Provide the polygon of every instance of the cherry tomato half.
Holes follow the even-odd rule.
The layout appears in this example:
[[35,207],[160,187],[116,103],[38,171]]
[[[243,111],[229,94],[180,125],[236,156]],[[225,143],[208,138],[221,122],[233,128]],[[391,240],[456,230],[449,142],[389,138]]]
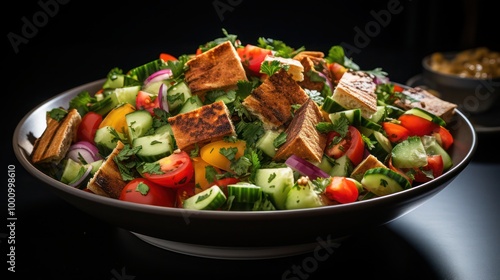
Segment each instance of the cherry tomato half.
[[452,145],[454,141],[454,137],[452,135],[449,131],[449,130],[442,126],[437,126],[439,127],[435,128],[432,134],[433,135],[435,136],[438,142],[445,150],[448,150],[451,145]]
[[408,129],[401,125],[396,123],[388,122],[384,122],[383,121],[382,126],[388,138],[391,143],[397,143],[402,141],[409,137],[411,133]]
[[193,163],[188,153],[184,151],[173,152],[172,154],[155,162],[159,164],[160,170],[164,173],[160,174],[145,172],[142,173],[142,176],[147,179],[162,186],[170,188],[178,188],[185,185],[190,183],[194,176],[194,168]]
[[348,203],[356,201],[358,197],[359,192],[354,182],[344,177],[338,176],[334,176],[330,178],[330,183],[326,186],[325,191],[325,195],[328,199],[336,201],[340,203]]
[[428,154],[427,159],[428,164],[420,168],[415,168],[414,181],[417,182],[426,182],[438,177],[439,176],[443,174],[444,162],[443,164],[442,156],[440,155],[429,155]]
[[136,108],[139,109],[143,109],[147,110],[152,114],[150,115],[154,115],[154,108],[160,108],[160,102],[159,104],[160,99],[156,96],[150,94],[150,93],[143,91],[139,91],[136,98]]
[[175,207],[175,190],[166,188],[148,180],[144,178],[135,178],[128,183],[123,189],[119,197],[120,200],[144,204],[162,206],[171,207]]
[[90,111],[84,115],[80,124],[77,130],[77,137],[78,141],[87,141],[87,142],[95,144],[94,138],[97,130],[103,119],[102,115],[99,114],[95,112]]
[[177,61],[177,58],[174,56],[170,54],[166,53],[160,53],[159,58],[166,62],[169,61]]
[[[325,154],[332,158],[336,159],[346,154],[349,159],[350,159],[354,166],[358,165],[363,159],[364,151],[364,143],[361,134],[357,128],[353,126],[349,126],[346,136],[338,142],[336,141],[336,137],[340,137],[340,134],[334,131],[328,133],[327,138],[327,144],[325,150]],[[331,142],[335,140],[335,143]]]
[[439,125],[431,121],[416,115],[406,114],[402,114],[398,119],[401,125],[406,128],[410,131],[411,135],[415,135],[419,136],[428,135],[432,132],[439,127]]
[[261,65],[267,55],[272,55],[272,50],[262,48],[251,44],[247,44],[244,48],[237,48],[237,52],[241,60],[244,67],[253,75],[259,76],[261,75],[260,71]]

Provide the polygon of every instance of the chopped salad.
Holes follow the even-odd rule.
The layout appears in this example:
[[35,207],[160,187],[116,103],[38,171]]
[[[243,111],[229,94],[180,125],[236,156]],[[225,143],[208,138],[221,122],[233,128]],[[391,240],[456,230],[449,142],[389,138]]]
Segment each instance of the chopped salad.
[[65,108],[54,108],[47,113],[47,129],[36,141],[32,155],[32,162],[47,174],[68,185],[94,194],[136,203],[200,210],[251,211],[298,209],[350,203],[400,192],[439,177],[454,165],[448,152],[454,138],[446,127],[447,119],[442,115],[418,106],[406,107],[400,105],[412,98],[404,92],[407,88],[391,81],[382,69],[362,70],[353,60],[346,57],[341,46],[332,46],[328,53],[293,47],[279,40],[261,38],[254,44],[243,43],[223,29],[224,36],[200,45],[191,52],[176,57],[168,53],[161,53],[157,59],[127,70],[112,67],[98,92],[81,91]]

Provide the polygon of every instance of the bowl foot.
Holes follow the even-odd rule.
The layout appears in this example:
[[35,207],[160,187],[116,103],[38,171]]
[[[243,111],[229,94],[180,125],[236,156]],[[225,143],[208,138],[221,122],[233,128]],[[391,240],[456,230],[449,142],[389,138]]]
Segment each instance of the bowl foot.
[[[140,239],[147,243],[166,250],[187,255],[206,258],[234,260],[248,260],[269,259],[286,257],[309,253],[322,248],[320,243],[316,242],[311,243],[286,246],[254,247],[233,247],[213,246],[185,243],[166,240],[153,237],[141,234],[135,232],[131,232]],[[339,247],[342,241],[348,238],[346,235],[345,237],[337,238],[328,241],[328,245],[331,247]],[[331,250],[335,248],[330,248]]]

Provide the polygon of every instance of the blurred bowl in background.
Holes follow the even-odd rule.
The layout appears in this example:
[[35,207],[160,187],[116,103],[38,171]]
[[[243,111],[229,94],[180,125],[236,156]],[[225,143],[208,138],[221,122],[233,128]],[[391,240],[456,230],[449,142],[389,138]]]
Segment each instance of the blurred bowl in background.
[[498,102],[500,94],[500,53],[491,51],[486,48],[478,48],[457,52],[439,52],[433,53],[423,58],[422,63],[423,71],[422,75],[423,83],[432,90],[442,99],[457,104],[462,111],[472,113],[482,113],[490,110],[495,103]]

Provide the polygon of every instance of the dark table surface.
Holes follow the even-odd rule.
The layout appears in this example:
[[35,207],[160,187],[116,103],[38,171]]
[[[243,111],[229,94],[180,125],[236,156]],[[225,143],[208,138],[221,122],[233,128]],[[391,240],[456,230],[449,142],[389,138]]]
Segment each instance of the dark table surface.
[[[181,32],[178,23],[183,17],[177,16],[169,20],[166,6],[164,18],[154,8],[137,10],[137,15],[150,15],[144,19],[156,25],[160,18],[163,24],[150,29],[137,27],[129,18],[134,18],[131,5],[115,6],[116,10],[89,8],[80,3],[58,3],[59,10],[54,10],[45,24],[40,23],[27,42],[21,43],[16,53],[7,57],[10,69],[6,106],[14,106],[9,113],[1,112],[8,132],[2,144],[7,154],[2,157],[4,169],[15,165],[16,183],[15,273],[8,273],[8,280],[31,274],[33,279],[138,279],[186,279],[207,276],[212,279],[336,279],[379,277],[383,279],[499,279],[500,273],[500,190],[496,176],[500,170],[500,160],[495,156],[500,137],[498,129],[478,133],[478,147],[472,162],[452,183],[430,200],[406,215],[385,225],[349,237],[325,260],[312,267],[309,261],[310,254],[267,260],[218,260],[185,255],[158,248],[142,241],[130,232],[105,223],[95,217],[88,215],[60,198],[45,185],[25,171],[12,152],[12,132],[23,116],[38,104],[54,95],[84,83],[103,78],[111,68],[117,66],[125,69],[149,61],[163,50],[178,55],[187,48],[194,50],[199,44],[220,36],[220,26],[230,26],[239,20],[238,9],[251,9],[245,1],[214,1],[204,7],[208,15],[202,19],[207,23],[218,22],[210,29],[201,20],[191,23],[199,27],[187,27]],[[411,48],[412,38],[402,37],[399,46],[375,42],[354,55],[356,61],[367,68],[383,65],[394,80],[403,82],[420,73],[419,62],[427,48]],[[351,32],[338,31],[339,40],[299,38],[311,43],[313,49],[351,40],[353,27],[371,22],[356,16],[350,22],[342,18]],[[23,16],[32,21],[43,8],[34,4],[23,8],[14,9],[8,32],[22,34]],[[9,229],[4,226],[0,233],[2,260],[7,259]],[[260,30],[250,34],[244,24],[239,24],[234,33],[249,34],[247,42],[255,39]],[[224,21],[214,11],[214,4],[228,3]],[[398,21],[386,29],[394,31],[396,24],[412,30],[419,22]],[[387,1],[376,1],[365,12],[386,8]],[[2,211],[6,212],[7,182],[2,191]],[[258,14],[251,22],[259,26],[267,17]],[[388,41],[394,32],[378,36]],[[316,36],[326,25],[322,24],[319,31],[311,29]],[[6,271],[9,265],[2,261],[2,269]],[[9,42],[8,50],[14,51],[13,43]],[[297,38],[287,31],[286,38]],[[498,118],[498,113],[494,112],[491,118]],[[84,15],[76,15],[80,8]]]

